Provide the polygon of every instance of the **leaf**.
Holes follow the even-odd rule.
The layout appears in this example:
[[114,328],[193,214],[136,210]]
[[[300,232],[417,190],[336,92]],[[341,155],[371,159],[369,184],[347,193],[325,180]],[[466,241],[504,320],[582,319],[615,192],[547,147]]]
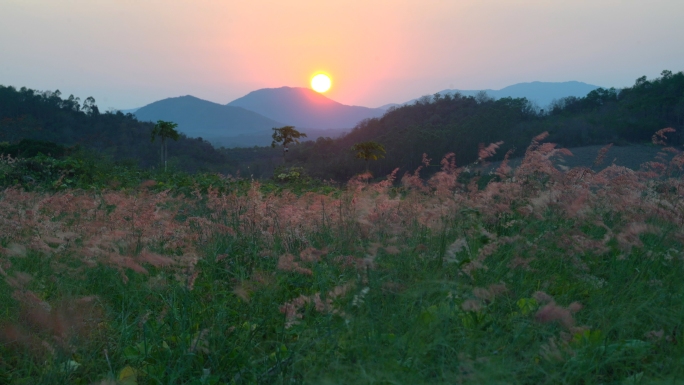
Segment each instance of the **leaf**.
[[522,298],[516,302],[517,305],[523,315],[526,315],[535,310],[538,306],[538,302],[533,298]]
[[130,360],[137,360],[140,356],[139,352],[134,347],[130,346],[129,346],[125,348],[123,352],[125,357]]
[[593,330],[587,329],[589,330],[584,330],[578,333],[575,333],[571,341],[572,344],[577,345],[589,343],[590,344],[599,344],[603,341],[604,337],[601,330]]
[[427,325],[437,320],[437,316],[436,314],[438,309],[437,306],[433,305],[426,309],[422,312],[419,318],[420,318],[421,322]]
[[61,369],[62,372],[73,372],[81,366],[81,364],[73,360],[68,360],[70,361],[65,362],[63,367]]
[[137,370],[129,366],[125,366],[119,373],[117,378],[119,382],[119,384],[124,385],[137,385]]

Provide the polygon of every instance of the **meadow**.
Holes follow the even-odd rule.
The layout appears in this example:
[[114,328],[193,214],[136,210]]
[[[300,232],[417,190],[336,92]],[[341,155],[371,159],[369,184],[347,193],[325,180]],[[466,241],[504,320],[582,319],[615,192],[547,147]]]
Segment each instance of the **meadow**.
[[[490,174],[477,172],[498,149],[498,143],[480,148],[478,162],[462,168],[451,153],[438,162],[423,156],[423,167],[402,176],[395,172],[380,181],[362,173],[341,187],[303,189],[294,182],[274,189],[269,182],[216,176],[211,187],[175,191],[172,184],[149,180],[132,187],[45,190],[11,187],[0,191],[0,383],[15,384],[460,384],[684,384],[684,246],[684,152],[664,145],[668,128],[653,135],[653,145],[662,147],[656,158],[636,170],[610,164],[605,148],[598,152],[594,168],[578,167],[560,171],[552,162],[571,153],[535,136],[517,168],[504,161]],[[438,164],[439,171],[427,176],[425,170]],[[4,167],[12,168],[12,159],[3,158]]]

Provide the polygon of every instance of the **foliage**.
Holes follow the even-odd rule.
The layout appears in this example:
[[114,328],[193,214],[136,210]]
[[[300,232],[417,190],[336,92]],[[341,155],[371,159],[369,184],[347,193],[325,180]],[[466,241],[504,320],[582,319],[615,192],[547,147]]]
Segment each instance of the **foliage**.
[[8,155],[16,158],[18,157],[27,158],[34,157],[41,154],[56,158],[60,158],[69,152],[77,149],[75,148],[67,149],[66,147],[52,142],[29,139],[23,139],[16,144],[0,143],[0,154]]
[[384,155],[386,152],[385,148],[381,144],[371,141],[354,144],[351,148],[351,151],[356,152],[355,156],[359,159],[363,159],[366,164],[366,171],[368,171],[368,162],[371,160],[377,160],[384,157]]
[[305,134],[298,131],[292,126],[285,126],[280,128],[273,128],[274,132],[272,136],[273,140],[271,147],[275,148],[278,143],[282,143],[282,144],[286,152],[289,144],[293,143],[300,144],[299,139],[308,136]]
[[[80,105],[79,99],[74,97],[62,98],[59,91],[49,91],[41,92],[29,89],[0,86],[0,142],[5,142],[11,146],[16,146],[23,140],[28,140],[52,142],[60,146],[71,147],[78,145],[108,157],[113,161],[134,161],[139,167],[148,168],[159,164],[159,149],[148,140],[155,124],[139,121],[132,115],[109,111],[102,114],[97,107],[93,98],[89,97]],[[181,133],[177,142],[168,143],[168,149],[173,155],[168,158],[169,165],[189,172],[208,171],[227,173],[235,173],[238,167],[230,152],[223,152],[213,148],[209,143],[199,138],[189,138]],[[51,156],[58,156],[52,151]]]
[[146,184],[151,191],[169,191],[175,194],[190,195],[195,190],[206,192],[212,188],[221,191],[236,189],[244,190],[244,186],[250,184],[246,180],[214,173],[188,173],[172,168],[166,173],[155,170],[138,168],[135,162],[112,162],[98,154],[85,149],[79,149],[60,159],[41,155],[29,158],[17,158],[6,155],[0,155],[0,188],[19,187],[28,191],[63,191],[67,189],[98,190],[110,189],[121,190],[134,189]]
[[[641,143],[649,140],[652,132],[663,127],[673,127],[678,133],[668,136],[668,144],[675,145],[682,143],[684,127],[684,74],[664,70],[657,79],[639,78],[632,87],[621,89],[598,89],[581,98],[567,98],[558,100],[543,110],[524,99],[514,98],[491,99],[484,96],[466,97],[458,94],[420,98],[416,103],[389,110],[383,117],[362,121],[346,136],[339,138],[319,138],[315,141],[306,141],[288,151],[287,162],[294,167],[303,167],[312,178],[342,182],[363,171],[364,166],[354,160],[354,154],[348,151],[353,144],[371,141],[381,143],[387,151],[385,157],[373,163],[373,171],[380,175],[389,174],[397,167],[399,175],[416,169],[424,152],[433,156],[454,153],[454,162],[459,165],[471,164],[478,159],[480,146],[503,140],[503,144],[492,160],[497,161],[511,151],[510,157],[521,157],[528,142],[541,132],[549,131],[549,139],[565,147],[593,145]],[[58,90],[44,92],[0,86],[0,140],[14,147],[23,139],[49,141],[65,147],[79,146],[101,153],[115,163],[133,161],[142,169],[151,168],[159,163],[159,150],[146,140],[154,124],[137,121],[133,115],[116,112],[100,113],[92,97],[81,103],[77,97],[62,98]],[[261,147],[235,149],[215,148],[201,138],[189,138],[181,134],[178,141],[169,143],[169,167],[189,172],[218,172],[255,178],[270,178],[283,159],[273,148]],[[290,126],[274,128],[272,147],[281,142],[285,147],[307,137]],[[437,171],[431,165],[421,170],[426,176]]]
[[[268,192],[260,182],[226,182],[227,188],[195,189],[188,194],[173,194],[147,182],[127,189],[31,191],[8,187],[0,192],[0,382],[6,383],[194,383],[198,384],[305,383],[409,383],[416,384],[493,383],[555,384],[600,383],[678,383],[682,377],[684,301],[681,280],[684,206],[682,202],[684,154],[677,150],[637,171],[611,166],[595,172],[555,169],[549,159],[567,153],[535,136],[519,168],[497,170],[497,176],[480,191],[472,181],[459,182],[466,169],[455,166],[452,153],[442,160],[440,169],[426,180],[415,173],[403,176],[400,188],[393,185],[395,174],[374,184],[357,177],[340,190],[309,190],[296,195],[286,188]],[[665,129],[654,135],[655,143],[672,130]]]
[[383,147],[381,143],[369,141],[371,142],[366,142],[358,143],[354,144],[351,148],[352,151],[356,152],[356,158],[363,159],[366,163],[366,171],[368,171],[368,162],[371,160],[377,160],[385,157],[385,147]]
[[542,109],[523,98],[504,98],[496,100],[484,97],[466,97],[459,94],[421,98],[414,104],[391,109],[382,117],[362,121],[346,136],[328,141],[305,142],[289,155],[289,160],[306,168],[313,177],[345,180],[362,171],[363,166],[354,162],[353,155],[347,150],[355,143],[370,141],[381,142],[387,151],[386,157],[374,163],[374,169],[381,174],[388,174],[398,167],[402,173],[418,168],[423,152],[437,157],[454,152],[456,164],[465,165],[477,161],[479,145],[492,143],[504,141],[500,153],[491,160],[501,160],[510,149],[513,157],[523,157],[522,151],[533,137],[544,131],[549,132],[549,140],[568,148],[577,146],[638,143],[647,142],[654,131],[664,127],[673,127],[679,132],[668,140],[670,144],[682,144],[684,128],[684,73],[663,71],[660,78],[649,80],[641,77],[634,86],[621,89],[598,89],[581,98],[570,97],[556,101],[549,107]]
[[301,167],[281,167],[276,168],[274,174],[273,179],[279,182],[291,182],[300,181],[307,177],[305,175],[305,170]]
[[356,152],[356,157],[367,161],[370,160],[377,160],[384,157],[384,155],[386,152],[383,146],[376,142],[366,142],[358,143],[352,146],[351,150]]
[[156,124],[151,132],[151,142],[153,142],[158,135],[160,137],[162,143],[160,152],[161,154],[161,163],[164,167],[164,171],[168,170],[167,169],[168,149],[166,143],[166,139],[172,139],[175,141],[179,140],[180,134],[174,129],[179,125],[175,123],[159,120]]

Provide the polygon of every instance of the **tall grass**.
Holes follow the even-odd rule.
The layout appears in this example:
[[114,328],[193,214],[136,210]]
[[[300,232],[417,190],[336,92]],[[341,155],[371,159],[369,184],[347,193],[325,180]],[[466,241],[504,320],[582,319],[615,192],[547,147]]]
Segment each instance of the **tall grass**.
[[[479,164],[457,168],[450,153],[440,163],[441,170],[425,181],[419,169],[398,179],[396,172],[381,182],[370,183],[368,175],[358,176],[336,193],[266,192],[256,180],[245,192],[210,190],[186,196],[150,190],[150,183],[131,190],[28,192],[13,187],[0,192],[0,310],[0,383],[152,384],[351,383],[357,384],[514,383],[526,384],[675,383],[684,375],[682,340],[683,299],[684,184],[680,178],[684,157],[679,150],[665,148],[660,158],[636,171],[611,165],[597,172],[587,168],[562,171],[553,166],[553,158],[572,154],[543,141],[543,134],[533,140],[520,167],[512,170],[504,161],[484,187],[471,172],[495,152],[500,143],[481,148]],[[660,144],[668,129],[657,132],[653,142]]]

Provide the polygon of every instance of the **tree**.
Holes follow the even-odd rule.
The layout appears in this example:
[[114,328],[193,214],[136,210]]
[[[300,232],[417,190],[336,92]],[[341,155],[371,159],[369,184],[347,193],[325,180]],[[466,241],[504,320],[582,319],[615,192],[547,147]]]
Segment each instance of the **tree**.
[[83,105],[80,109],[87,115],[93,116],[94,115],[99,115],[99,108],[97,107],[95,99],[91,96],[90,96],[84,100]]
[[363,142],[354,144],[351,148],[352,151],[356,151],[356,158],[365,160],[366,164],[366,171],[368,172],[370,160],[377,160],[384,157],[384,155],[386,152],[385,148],[380,144],[376,142],[372,141]]
[[161,139],[161,161],[164,167],[164,171],[166,172],[167,168],[168,152],[166,139],[170,138],[176,141],[178,140],[180,135],[175,129],[178,125],[176,123],[159,120],[156,124],[152,131],[151,136],[151,142],[153,142],[158,135]]
[[307,135],[298,131],[292,126],[285,126],[280,128],[273,128],[274,133],[272,134],[273,141],[271,145],[274,149],[278,143],[282,143],[284,149],[284,153],[288,151],[288,144],[293,143],[300,144],[299,139],[303,137],[307,137]]

